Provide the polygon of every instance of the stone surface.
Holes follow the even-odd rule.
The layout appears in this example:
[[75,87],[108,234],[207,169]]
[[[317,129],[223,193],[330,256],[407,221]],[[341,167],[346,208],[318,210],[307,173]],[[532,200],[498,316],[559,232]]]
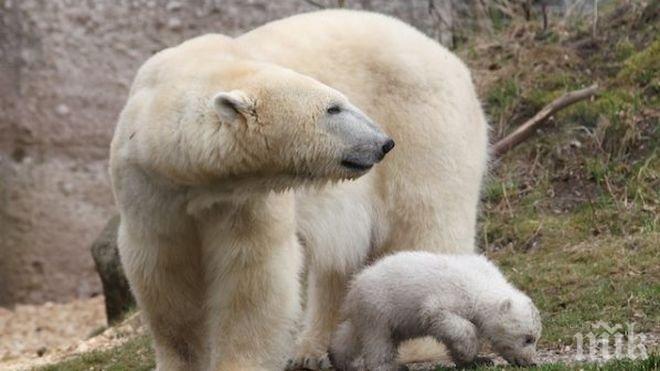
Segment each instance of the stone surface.
[[107,321],[111,324],[119,320],[129,311],[135,307],[135,300],[132,295],[120,261],[117,243],[117,234],[119,223],[119,216],[114,216],[108,222],[106,226],[97,239],[92,245],[91,252],[102,283],[105,302]]
[[[107,169],[108,149],[116,119],[126,98],[131,80],[140,64],[155,52],[197,35],[214,32],[236,35],[272,20],[318,8],[310,2],[302,0],[224,0],[167,1],[163,0],[78,1],[62,0],[0,0],[0,306],[50,301],[65,301],[75,297],[88,297],[101,292],[101,285],[87,250],[108,219],[115,213]],[[430,10],[427,1],[349,0],[346,5],[353,8],[373,10],[396,16],[438,39],[447,27],[440,24],[446,17],[437,14],[441,7]],[[332,0],[315,0],[325,6],[338,4]]]

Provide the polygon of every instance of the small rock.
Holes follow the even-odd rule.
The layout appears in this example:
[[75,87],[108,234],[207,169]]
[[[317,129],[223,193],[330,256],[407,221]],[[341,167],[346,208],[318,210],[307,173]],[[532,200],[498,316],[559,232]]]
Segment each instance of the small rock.
[[42,357],[47,351],[47,348],[45,347],[39,347],[41,348],[37,349],[36,353],[38,357]]
[[492,71],[497,70],[498,70],[502,67],[497,63],[491,63],[488,67],[488,69]]
[[181,9],[183,5],[183,4],[178,1],[171,1],[167,3],[166,8],[167,11],[177,11]]
[[61,116],[65,116],[69,114],[70,112],[70,111],[67,105],[63,104],[60,104],[56,106],[55,110],[57,114]]
[[181,29],[182,27],[182,21],[178,18],[174,17],[169,19],[167,25],[170,30],[177,31]]
[[76,352],[80,353],[84,353],[88,351],[89,351],[90,348],[88,344],[84,342],[78,345],[76,349]]
[[72,184],[68,182],[61,182],[59,185],[59,187],[62,193],[67,196],[72,194],[74,188]]
[[92,255],[98,272],[100,276],[103,288],[108,322],[112,323],[122,318],[125,313],[135,306],[135,301],[130,291],[129,285],[120,262],[117,243],[117,233],[119,222],[119,216],[114,216],[108,223],[91,248]]
[[580,148],[582,147],[582,143],[579,141],[574,139],[570,141],[570,145],[575,148]]

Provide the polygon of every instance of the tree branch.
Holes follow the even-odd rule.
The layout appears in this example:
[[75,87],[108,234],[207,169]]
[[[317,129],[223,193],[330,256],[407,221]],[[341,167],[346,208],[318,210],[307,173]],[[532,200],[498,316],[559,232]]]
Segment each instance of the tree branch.
[[595,84],[587,88],[570,92],[560,97],[547,105],[533,117],[521,125],[512,132],[496,143],[492,145],[491,150],[494,157],[499,157],[531,136],[538,127],[542,124],[550,117],[558,111],[579,101],[589,98],[597,93],[599,85]]

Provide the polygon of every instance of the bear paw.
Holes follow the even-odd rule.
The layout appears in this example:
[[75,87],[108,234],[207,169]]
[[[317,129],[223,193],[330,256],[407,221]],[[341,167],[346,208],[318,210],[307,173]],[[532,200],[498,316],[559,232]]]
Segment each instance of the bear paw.
[[331,363],[328,357],[327,353],[320,356],[308,356],[298,357],[294,359],[290,359],[287,364],[286,371],[300,370],[315,370],[313,371],[331,369]]

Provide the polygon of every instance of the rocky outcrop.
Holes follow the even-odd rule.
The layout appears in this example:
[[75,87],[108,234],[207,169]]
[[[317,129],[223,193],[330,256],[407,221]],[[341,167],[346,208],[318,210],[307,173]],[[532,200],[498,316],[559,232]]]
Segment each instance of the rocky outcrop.
[[108,322],[111,324],[123,318],[123,315],[135,307],[135,300],[132,295],[120,261],[117,243],[117,235],[119,223],[119,216],[115,216],[108,221],[106,226],[97,239],[92,245],[91,252],[102,283],[105,300],[106,313]]

